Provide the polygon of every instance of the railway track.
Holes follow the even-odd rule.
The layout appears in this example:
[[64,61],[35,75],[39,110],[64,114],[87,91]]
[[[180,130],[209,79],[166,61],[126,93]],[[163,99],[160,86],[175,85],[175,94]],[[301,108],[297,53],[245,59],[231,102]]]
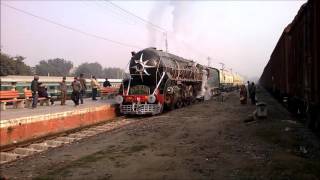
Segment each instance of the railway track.
[[[126,126],[130,124],[137,123],[146,118],[144,117],[126,118],[125,116],[121,116],[112,121],[109,121],[88,127],[81,128],[78,130],[73,131],[60,134],[54,136],[50,136],[44,137],[40,139],[36,139],[28,142],[24,144],[19,144],[19,145],[4,149],[1,150],[0,155],[0,164],[3,164],[15,161],[32,155],[39,154],[48,150],[49,149],[60,147],[64,145],[73,143],[96,135],[103,133],[112,131]],[[221,96],[213,97],[213,100],[220,101],[222,102],[227,100],[229,92]],[[163,113],[159,116],[146,117],[151,120],[152,119],[156,119],[163,116],[166,113]]]
[[27,144],[23,144],[12,148],[8,150],[1,151],[0,156],[0,164],[8,163],[20,159],[43,152],[47,151],[48,149],[55,148],[68,144],[76,142],[86,138],[94,136],[103,133],[115,130],[125,126],[133,123],[138,122],[139,118],[131,118],[119,117],[113,121],[106,122],[98,125],[89,126],[74,132],[61,134],[53,137],[45,137],[39,140],[32,141]]

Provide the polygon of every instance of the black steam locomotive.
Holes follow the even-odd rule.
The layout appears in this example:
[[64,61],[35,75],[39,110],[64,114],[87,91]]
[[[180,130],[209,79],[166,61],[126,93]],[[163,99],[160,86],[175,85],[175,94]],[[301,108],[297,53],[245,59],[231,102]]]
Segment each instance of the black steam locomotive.
[[132,57],[130,61],[129,72],[130,70],[130,78],[126,79],[120,89],[120,94],[116,97],[116,101],[120,104],[120,112],[123,114],[157,114],[162,112],[164,108],[172,109],[181,107],[185,105],[188,105],[196,101],[197,95],[201,89],[203,76],[205,72],[205,67],[191,60],[188,60],[181,57],[152,48],[147,48],[136,53],[132,51]]

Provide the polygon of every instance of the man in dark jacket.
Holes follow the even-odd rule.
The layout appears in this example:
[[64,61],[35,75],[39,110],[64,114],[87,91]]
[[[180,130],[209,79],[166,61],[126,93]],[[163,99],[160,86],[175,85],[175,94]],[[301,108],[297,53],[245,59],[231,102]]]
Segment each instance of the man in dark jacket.
[[111,84],[108,80],[108,78],[106,78],[103,84],[103,87],[111,87]]
[[84,74],[81,73],[80,75],[80,79],[79,79],[81,87],[80,93],[79,96],[81,104],[83,104],[83,97],[85,96],[86,88],[87,90],[86,81],[84,77]]
[[51,103],[52,106],[54,103],[54,99],[50,97],[47,91],[47,87],[43,84],[40,82],[38,84],[38,97],[44,98],[48,99]]
[[77,77],[74,77],[74,80],[71,85],[73,90],[72,93],[71,98],[72,96],[73,103],[74,101],[76,107],[77,106],[79,105],[79,98],[80,94],[81,86],[80,82],[79,82]]
[[39,83],[38,85],[39,76],[35,75],[34,78],[34,79],[31,83],[32,99],[32,108],[36,108],[37,107],[38,99],[38,91]]

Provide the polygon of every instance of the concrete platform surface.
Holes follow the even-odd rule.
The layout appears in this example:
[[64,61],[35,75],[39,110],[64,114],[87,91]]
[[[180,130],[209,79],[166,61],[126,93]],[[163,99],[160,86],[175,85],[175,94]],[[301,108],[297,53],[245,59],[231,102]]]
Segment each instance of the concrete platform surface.
[[13,106],[8,106],[8,109],[4,111],[1,111],[0,116],[0,121],[2,120],[6,120],[20,118],[28,116],[32,116],[39,115],[49,114],[61,112],[74,110],[77,109],[82,109],[92,107],[96,107],[102,105],[110,104],[111,105],[116,103],[113,99],[103,100],[98,99],[97,101],[93,101],[89,98],[85,98],[87,99],[84,99],[84,104],[80,104],[79,106],[74,106],[74,102],[70,100],[66,101],[66,105],[62,106],[60,105],[60,101],[56,101],[54,105],[45,106],[47,105],[40,106],[39,104],[38,104],[37,108],[31,109],[33,108],[23,108],[15,109],[11,107]]
[[64,132],[70,130],[95,124],[113,119],[116,116],[115,107],[111,105],[114,104],[114,100],[101,100],[93,101],[90,99],[85,99],[84,104],[77,106],[74,105],[72,101],[67,101],[66,105],[61,106],[59,101],[55,105],[47,106],[39,106],[36,108],[12,109],[8,109],[5,111],[1,111],[0,132],[0,146],[9,146],[13,144],[20,143],[42,137]]

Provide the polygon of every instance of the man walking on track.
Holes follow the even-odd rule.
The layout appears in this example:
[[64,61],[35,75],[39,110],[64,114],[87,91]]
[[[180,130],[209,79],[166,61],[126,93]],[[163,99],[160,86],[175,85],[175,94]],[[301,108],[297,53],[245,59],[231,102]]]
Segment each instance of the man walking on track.
[[253,81],[250,87],[250,92],[249,90],[251,100],[251,104],[255,105],[256,103],[256,98],[255,100],[256,95],[255,97],[256,93],[256,87],[254,83]]

